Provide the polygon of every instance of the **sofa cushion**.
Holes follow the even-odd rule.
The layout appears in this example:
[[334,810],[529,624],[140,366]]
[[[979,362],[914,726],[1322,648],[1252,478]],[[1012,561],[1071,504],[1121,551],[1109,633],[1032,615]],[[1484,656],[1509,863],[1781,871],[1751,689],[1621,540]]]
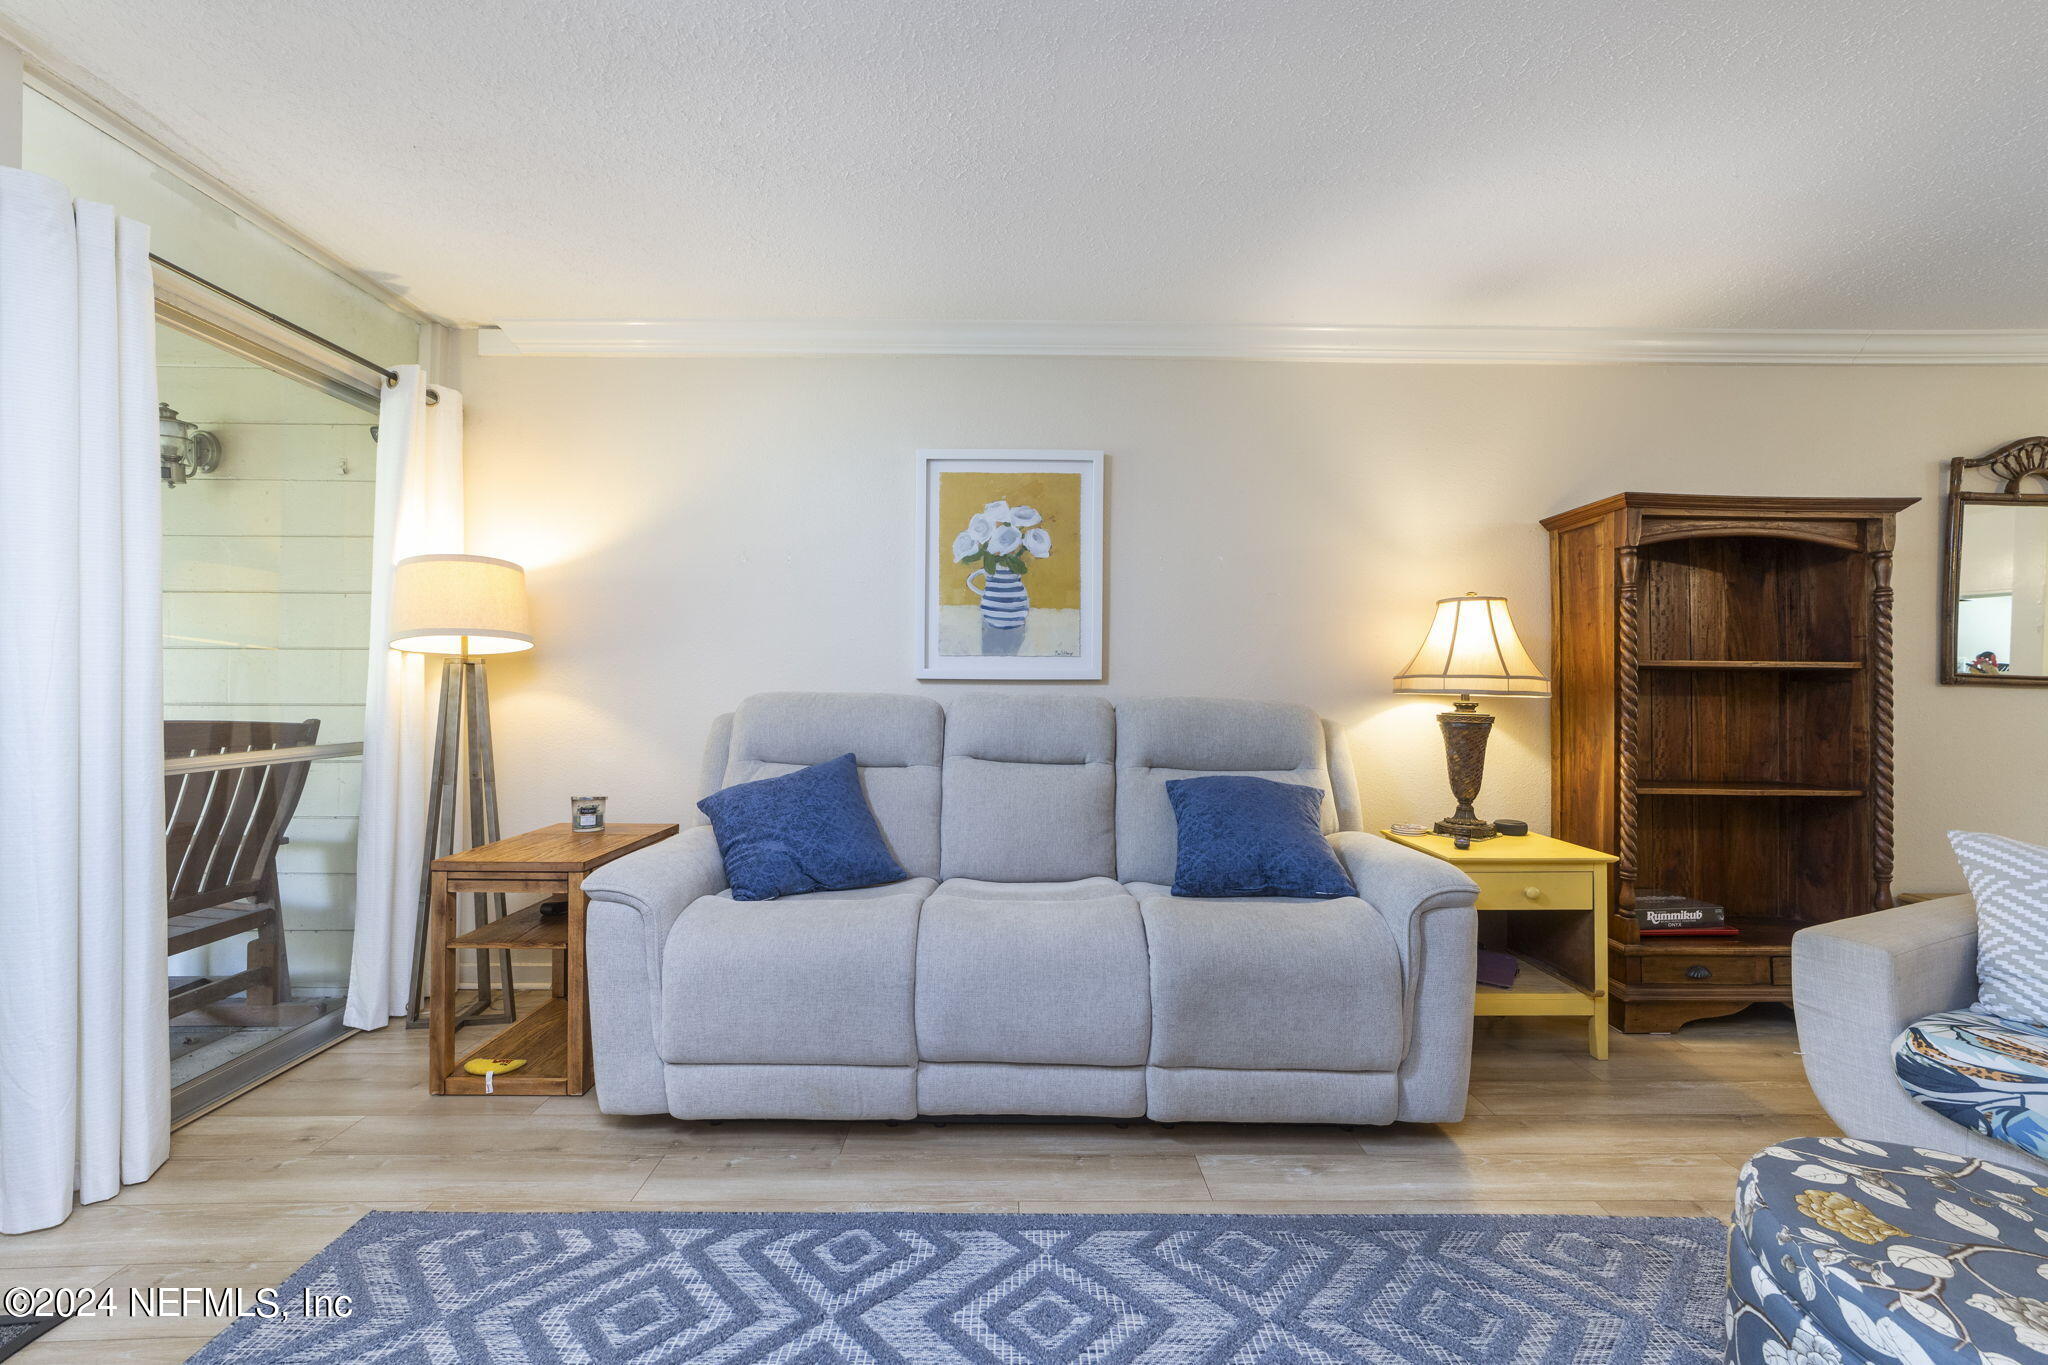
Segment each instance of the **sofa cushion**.
[[1004,884],[957,879],[944,882],[925,903],[918,930],[916,1013],[919,1054],[924,1061],[1140,1066],[1148,1055],[1150,1014],[1146,941],[1136,901],[1112,880],[1097,878],[1068,883]]
[[677,919],[664,948],[659,1039],[661,1057],[668,1063],[901,1066],[917,1060],[913,1025],[914,971],[919,907],[935,885],[927,878],[857,891],[816,893],[763,902],[735,902],[729,892],[698,899]]
[[2048,1106],[2048,1027],[1966,1011],[1936,1014],[1909,1025],[1894,1043],[1894,1067],[1901,1084],[1916,1103],[1958,1124],[2048,1160],[2048,1112],[2039,1106]]
[[1357,889],[1320,829],[1321,810],[1328,800],[1324,792],[1311,787],[1252,777],[1221,775],[1169,780],[1165,786],[1176,821],[1177,854],[1173,895],[1188,897],[1287,897],[1321,899],[1356,895]]
[[1114,712],[1107,701],[1090,697],[985,693],[962,697],[949,704],[946,724],[942,816],[942,876],[1005,880],[1062,880],[1115,875]]
[[1376,910],[1355,896],[1332,900],[1207,900],[1152,896],[1139,902],[1150,954],[1153,1023],[1150,1062],[1157,1067],[1380,1071],[1397,1069],[1405,1052],[1403,977],[1393,936]]
[[[1222,774],[1262,777],[1332,792],[1322,724],[1314,712],[1302,706],[1231,700],[1180,698],[1124,701],[1116,704],[1116,840],[1119,881],[1171,882],[1176,866],[1175,821],[1164,786],[1168,780]],[[1333,801],[1325,800],[1319,824],[1326,833],[1337,829]]]
[[855,755],[848,754],[783,775],[740,784],[705,797],[697,806],[711,821],[733,899],[755,901],[797,894],[851,889],[902,881],[909,875],[889,852],[862,789]]
[[1948,835],[1975,901],[1978,932],[1977,972],[1979,988],[1975,1011],[2003,1020],[2048,1025],[2048,849],[1999,835],[1954,831]]
[[750,697],[735,710],[724,786],[785,774],[851,752],[855,754],[867,799],[891,852],[913,877],[934,877],[938,874],[940,778],[945,716],[938,703],[929,698],[878,694],[770,693]]

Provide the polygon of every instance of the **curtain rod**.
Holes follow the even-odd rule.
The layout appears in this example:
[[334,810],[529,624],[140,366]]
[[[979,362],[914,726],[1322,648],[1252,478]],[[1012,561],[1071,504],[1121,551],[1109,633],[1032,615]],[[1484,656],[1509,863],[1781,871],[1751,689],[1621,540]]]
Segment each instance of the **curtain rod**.
[[[266,320],[345,358],[381,376],[387,386],[395,386],[400,378],[397,373],[326,338],[152,252],[148,258],[153,263],[201,286],[257,314]],[[426,390],[426,400],[430,405],[439,402],[437,391],[430,387]]]

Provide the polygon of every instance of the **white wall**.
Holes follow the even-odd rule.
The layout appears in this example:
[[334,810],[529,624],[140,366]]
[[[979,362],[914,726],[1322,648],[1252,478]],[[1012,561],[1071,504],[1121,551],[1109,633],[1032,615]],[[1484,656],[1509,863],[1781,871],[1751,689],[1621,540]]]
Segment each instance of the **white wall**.
[[[159,326],[159,394],[181,417],[217,434],[224,449],[219,471],[162,491],[166,718],[320,722],[321,742],[357,742],[363,737],[375,451],[368,412]],[[354,903],[354,866],[360,759],[315,762],[278,861],[294,990],[339,990],[347,981]],[[195,950],[174,963],[174,974],[217,972],[239,970],[243,937]]]
[[[1900,889],[1960,886],[1942,831],[1956,826],[2048,838],[2048,692],[1937,687],[1938,503],[1944,461],[2048,427],[2048,375],[2032,368],[1343,366],[1210,361],[976,358],[761,360],[476,359],[467,358],[469,549],[529,564],[539,647],[491,664],[507,827],[562,820],[570,794],[609,793],[613,819],[679,818],[695,797],[696,756],[709,719],[751,692],[781,688],[953,692],[911,679],[916,568],[912,452],[919,447],[1099,448],[1108,451],[1109,696],[1185,693],[1301,700],[1350,725],[1371,822],[1436,817],[1450,809],[1432,700],[1392,698],[1387,683],[1419,641],[1435,598],[1471,589],[1508,594],[1534,655],[1548,657],[1546,515],[1622,490],[1923,497],[1901,520],[1898,564]],[[1481,812],[1548,824],[1548,717],[1544,702],[1500,701]]]

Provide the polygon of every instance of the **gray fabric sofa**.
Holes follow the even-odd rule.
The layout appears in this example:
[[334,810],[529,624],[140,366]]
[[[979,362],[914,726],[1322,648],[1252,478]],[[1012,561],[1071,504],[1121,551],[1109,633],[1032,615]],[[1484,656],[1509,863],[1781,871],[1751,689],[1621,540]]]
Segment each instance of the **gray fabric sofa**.
[[1918,903],[1807,928],[1792,937],[1793,993],[1802,1058],[1809,1082],[1830,1118],[1850,1137],[1922,1147],[2048,1174],[2048,1166],[2019,1149],[1959,1125],[1914,1102],[1896,1078],[1892,1046],[1907,1025],[1937,1013],[1968,1008],[1977,997],[1977,920],[1973,898],[1964,895]]
[[[782,693],[754,696],[713,728],[702,778],[707,792],[854,752],[877,823],[911,879],[891,885],[746,903],[731,899],[710,827],[699,824],[590,876],[587,945],[598,1100],[604,1112],[704,1119],[904,1119],[922,1115],[1081,1115],[1186,1120],[1371,1123],[1459,1120],[1464,1110],[1472,1019],[1475,885],[1454,867],[1359,830],[1358,795],[1342,736],[1304,707],[1203,699],[1124,701],[1029,692],[986,692],[951,701],[895,695]],[[1247,773],[1324,790],[1325,828],[1362,894],[1337,901],[1175,899],[1175,825],[1163,785],[1169,778]]]

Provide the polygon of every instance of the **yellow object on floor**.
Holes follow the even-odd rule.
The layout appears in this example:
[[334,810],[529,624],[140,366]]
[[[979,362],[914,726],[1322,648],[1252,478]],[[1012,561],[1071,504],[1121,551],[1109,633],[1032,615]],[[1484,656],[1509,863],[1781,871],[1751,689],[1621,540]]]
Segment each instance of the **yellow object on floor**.
[[526,1065],[526,1059],[471,1058],[463,1064],[463,1069],[470,1074],[482,1076],[506,1073],[520,1068]]
[[472,1058],[463,1062],[463,1069],[470,1074],[482,1076],[484,1080],[484,1094],[493,1094],[496,1075],[513,1071],[526,1065],[526,1059],[508,1058]]

